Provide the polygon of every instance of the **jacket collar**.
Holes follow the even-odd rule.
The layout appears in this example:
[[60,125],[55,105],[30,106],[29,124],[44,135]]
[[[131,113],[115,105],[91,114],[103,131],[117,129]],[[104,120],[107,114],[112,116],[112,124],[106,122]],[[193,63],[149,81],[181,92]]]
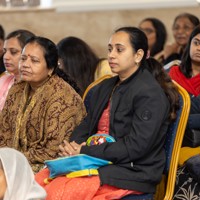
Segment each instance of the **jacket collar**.
[[[142,69],[143,70],[141,66],[133,73],[133,74],[123,81],[122,81],[120,85],[126,84],[133,80],[140,72],[141,74]],[[119,77],[118,78],[119,80]]]

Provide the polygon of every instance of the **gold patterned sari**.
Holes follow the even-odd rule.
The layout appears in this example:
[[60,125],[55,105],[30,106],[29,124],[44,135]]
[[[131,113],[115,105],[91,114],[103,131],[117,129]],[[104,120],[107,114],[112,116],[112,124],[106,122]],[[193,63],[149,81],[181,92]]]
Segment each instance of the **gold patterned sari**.
[[35,172],[38,172],[43,166],[44,160],[55,159],[58,155],[58,146],[62,143],[64,139],[67,140],[76,126],[82,121],[86,114],[85,108],[81,98],[70,85],[56,75],[54,75],[40,87],[39,87],[30,100],[29,95],[30,87],[28,83],[23,82],[13,85],[9,92],[4,108],[0,114],[0,147],[7,146],[14,148],[25,154]]

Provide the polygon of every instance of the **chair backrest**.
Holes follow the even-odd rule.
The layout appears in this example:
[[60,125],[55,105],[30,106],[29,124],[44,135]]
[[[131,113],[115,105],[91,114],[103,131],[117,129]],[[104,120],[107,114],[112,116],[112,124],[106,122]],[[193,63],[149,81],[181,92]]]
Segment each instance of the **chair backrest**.
[[190,98],[188,92],[177,83],[173,81],[176,86],[177,86],[179,94],[180,99],[179,97],[180,106],[179,110],[177,112],[177,116],[176,120],[172,123],[170,124],[167,135],[165,146],[167,161],[166,159],[166,164],[164,172],[167,176],[166,189],[165,193],[164,200],[170,200],[172,199],[175,185],[176,175],[178,164],[179,155],[182,144],[183,138],[185,131],[190,111],[190,104],[191,106]]
[[176,65],[179,66],[181,62],[181,60],[177,60],[179,59],[175,60],[174,60],[170,62],[163,66],[163,69],[167,72],[169,72],[171,68],[172,67]]
[[92,95],[94,87],[102,81],[104,80],[112,77],[113,76],[108,74],[106,75],[105,75],[91,83],[87,88],[84,93],[82,98],[83,98],[84,103],[86,108],[86,111],[88,111],[90,102],[90,99]]

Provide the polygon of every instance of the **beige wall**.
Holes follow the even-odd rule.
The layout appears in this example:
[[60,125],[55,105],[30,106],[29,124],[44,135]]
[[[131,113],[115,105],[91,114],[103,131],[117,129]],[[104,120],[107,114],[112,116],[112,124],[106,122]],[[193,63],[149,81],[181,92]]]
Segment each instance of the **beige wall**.
[[165,23],[168,30],[169,36],[169,41],[172,41],[171,28],[173,21],[174,17],[180,13],[186,11],[194,14],[200,18],[200,7],[188,7],[190,8],[152,9],[144,10],[110,11],[106,11],[70,13],[58,13],[52,10],[40,11],[30,11],[0,12],[0,23],[4,26],[6,33],[10,33],[9,32],[19,28],[23,28],[28,29],[39,35],[47,37],[54,41],[56,43],[64,37],[72,35],[79,37],[86,41],[97,53],[101,57],[105,57],[107,54],[107,43],[109,39],[110,35],[114,29],[121,26],[130,25],[137,26],[142,19],[146,17],[157,17]]

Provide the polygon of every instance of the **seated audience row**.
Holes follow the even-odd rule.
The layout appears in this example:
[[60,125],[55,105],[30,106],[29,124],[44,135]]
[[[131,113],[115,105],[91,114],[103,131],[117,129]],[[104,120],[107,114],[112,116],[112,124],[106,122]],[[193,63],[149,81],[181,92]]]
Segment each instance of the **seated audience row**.
[[148,39],[148,43],[150,52],[150,56],[152,56],[163,64],[165,69],[168,70],[174,63],[179,64],[186,45],[190,36],[191,33],[195,27],[199,24],[199,20],[195,15],[188,13],[183,13],[179,15],[174,19],[174,20],[172,28],[174,40],[175,41],[171,44],[166,44],[167,37],[167,33],[166,28],[164,24],[161,20],[154,18],[146,18],[140,22],[139,27],[142,31],[143,30],[146,35]]
[[[92,176],[81,178],[68,178],[65,176],[59,176],[52,180],[45,186],[44,179],[49,177],[49,170],[45,169],[36,174],[36,179],[47,191],[47,199],[76,199],[77,195],[81,199],[118,199],[129,194],[153,193],[161,178],[165,162],[164,142],[170,120],[174,119],[178,100],[178,94],[170,79],[159,63],[152,58],[146,59],[148,50],[147,38],[143,32],[137,28],[133,27],[122,27],[115,31],[110,38],[108,45],[108,59],[111,69],[117,76],[103,81],[95,89],[87,116],[81,124],[75,128],[69,141],[65,140],[63,145],[60,145],[60,156],[74,156],[84,154],[97,158],[107,160],[112,162],[112,164],[98,168],[98,176]],[[94,145],[88,146],[85,142],[96,133],[108,135],[113,137],[115,141],[110,143],[108,142],[98,143],[98,139],[94,141]]]
[[[169,50],[169,46],[165,46],[167,36],[165,26],[161,21],[154,18],[148,18],[143,20],[140,25],[140,29],[133,27],[123,27],[116,30],[111,36],[108,46],[108,60],[110,69],[106,67],[106,73],[118,75],[104,81],[97,86],[92,96],[87,117],[84,104],[81,98],[88,85],[92,82],[101,74],[100,60],[95,54],[93,50],[81,39],[74,37],[66,37],[56,45],[49,39],[37,36],[27,30],[18,30],[9,34],[4,43],[4,63],[7,71],[0,79],[0,87],[4,89],[0,91],[0,147],[11,147],[17,149],[25,155],[36,175],[36,179],[45,189],[47,193],[47,199],[65,199],[76,198],[82,191],[81,198],[110,198],[114,197],[119,199],[129,194],[155,193],[156,185],[160,182],[165,161],[164,144],[166,133],[170,120],[175,119],[178,106],[178,94],[171,80],[164,70],[162,64],[168,62],[167,56],[174,53],[185,56],[180,65],[171,68],[169,75],[184,87],[191,95],[192,104],[189,127],[194,122],[192,114],[199,114],[199,53],[199,27],[195,28],[199,21],[196,17],[186,12],[176,17],[173,27],[176,44],[171,46],[178,51]],[[82,154],[112,162],[113,164],[98,168],[98,176],[70,179],[63,176],[54,179],[46,186],[43,181],[48,178],[50,173],[48,169],[41,170],[44,166],[44,161],[56,159],[60,156],[74,156]],[[105,134],[113,137],[114,143],[105,142],[90,146],[86,142],[95,134]],[[156,25],[161,28],[163,37],[158,33]],[[149,58],[149,54],[160,61],[160,64],[153,58]],[[185,49],[186,44],[193,29],[189,42]],[[88,188],[93,185],[92,190],[88,193]],[[85,186],[79,190],[78,184]],[[147,31],[149,25],[152,31]],[[26,37],[20,38],[24,33]],[[157,41],[162,41],[159,46]],[[58,186],[60,190],[56,193]]]

